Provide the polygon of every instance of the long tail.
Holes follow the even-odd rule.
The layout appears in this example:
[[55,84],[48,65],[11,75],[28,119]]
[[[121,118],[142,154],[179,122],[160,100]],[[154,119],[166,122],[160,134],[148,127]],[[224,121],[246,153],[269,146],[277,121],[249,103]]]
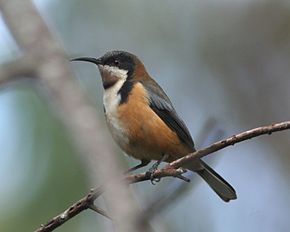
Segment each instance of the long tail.
[[204,162],[205,161],[200,160],[201,163],[200,164],[204,167],[202,170],[196,171],[208,184],[217,194],[220,198],[226,202],[228,202],[237,198],[236,192],[235,192],[234,188],[217,173],[209,166]]

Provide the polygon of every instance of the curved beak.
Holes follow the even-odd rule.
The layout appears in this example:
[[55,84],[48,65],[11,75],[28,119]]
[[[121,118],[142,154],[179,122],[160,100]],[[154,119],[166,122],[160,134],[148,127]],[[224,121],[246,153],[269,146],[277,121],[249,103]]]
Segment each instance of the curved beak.
[[97,65],[101,65],[102,63],[101,59],[99,58],[100,59],[89,57],[78,57],[80,58],[76,58],[69,60],[72,61],[83,61],[93,63]]

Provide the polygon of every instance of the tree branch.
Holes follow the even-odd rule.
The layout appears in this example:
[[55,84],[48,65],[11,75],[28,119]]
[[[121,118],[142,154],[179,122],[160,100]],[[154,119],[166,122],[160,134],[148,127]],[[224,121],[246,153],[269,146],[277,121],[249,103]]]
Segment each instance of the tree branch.
[[92,206],[94,201],[104,192],[100,186],[99,188],[92,190],[84,197],[72,205],[70,207],[60,214],[52,219],[44,225],[41,225],[41,227],[34,231],[37,232],[47,232],[52,231],[63,224],[64,223],[68,220],[69,220],[84,210],[88,209]]
[[[290,121],[286,121],[284,122],[278,123],[267,126],[260,127],[237,134],[225,139],[219,141],[205,148],[192,153],[184,157],[167,164],[164,168],[156,170],[154,174],[154,178],[160,179],[164,177],[179,177],[183,173],[181,169],[178,169],[185,164],[194,160],[205,156],[213,153],[224,148],[246,140],[266,134],[271,134],[274,132],[290,129]],[[51,231],[56,228],[62,224],[66,221],[85,210],[89,208],[92,204],[94,200],[102,194],[102,190],[98,188],[92,191],[86,196],[70,207],[64,212],[71,212],[71,214],[67,214],[64,221],[61,217],[64,214],[61,214],[54,218],[46,224],[42,226],[34,232],[46,232]],[[125,177],[126,181],[130,183],[135,183],[150,180],[150,176],[146,173],[141,173],[139,174],[132,174]],[[76,207],[78,205],[81,207]]]
[[194,159],[201,158],[209,154],[217,151],[229,146],[232,146],[237,143],[262,135],[267,134],[271,134],[275,132],[290,129],[290,121],[284,121],[286,122],[277,123],[266,126],[264,126],[249,130],[232,136],[226,139],[217,142],[208,147],[199,150],[186,156],[175,161],[168,165],[174,168],[178,168],[189,162],[193,161]]
[[17,59],[10,62],[5,63],[0,66],[0,85],[1,85],[12,82],[12,81],[17,80],[23,79],[23,77],[28,77],[30,78],[35,76],[35,68],[34,70],[35,64],[34,59],[30,56],[27,55]]

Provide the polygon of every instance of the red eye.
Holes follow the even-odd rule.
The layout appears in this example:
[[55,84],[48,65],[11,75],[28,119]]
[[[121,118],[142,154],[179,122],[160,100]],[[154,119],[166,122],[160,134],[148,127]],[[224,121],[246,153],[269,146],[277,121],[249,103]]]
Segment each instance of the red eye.
[[119,65],[120,61],[119,63],[119,60],[115,59],[114,62],[115,65]]

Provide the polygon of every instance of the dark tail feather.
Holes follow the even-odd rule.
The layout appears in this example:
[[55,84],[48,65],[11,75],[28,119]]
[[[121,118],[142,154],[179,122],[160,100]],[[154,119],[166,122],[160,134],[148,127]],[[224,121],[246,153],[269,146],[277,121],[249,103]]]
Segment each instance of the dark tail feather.
[[201,164],[204,168],[203,170],[197,171],[197,172],[208,184],[217,194],[220,198],[226,202],[228,202],[237,198],[236,192],[235,191],[233,187],[228,183],[217,173],[209,166],[204,162],[201,160]]

